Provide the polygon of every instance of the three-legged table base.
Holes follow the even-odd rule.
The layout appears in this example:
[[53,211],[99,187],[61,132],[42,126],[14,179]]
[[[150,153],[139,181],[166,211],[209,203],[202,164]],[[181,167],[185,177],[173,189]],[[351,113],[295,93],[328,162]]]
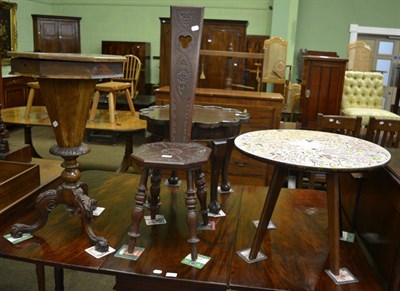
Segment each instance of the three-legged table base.
[[[327,173],[326,175],[328,210],[329,243],[329,270],[326,271],[332,279],[338,284],[348,283],[358,281],[347,269],[340,269],[340,256],[339,235],[340,231],[339,222],[339,175],[336,173]],[[261,257],[266,258],[263,254],[259,253],[264,237],[266,231],[282,187],[285,181],[287,174],[287,169],[280,166],[275,166],[275,168],[272,179],[263,208],[260,219],[248,258],[244,258],[250,263],[258,261]],[[344,277],[344,273],[349,274],[349,280],[344,282],[341,277]]]

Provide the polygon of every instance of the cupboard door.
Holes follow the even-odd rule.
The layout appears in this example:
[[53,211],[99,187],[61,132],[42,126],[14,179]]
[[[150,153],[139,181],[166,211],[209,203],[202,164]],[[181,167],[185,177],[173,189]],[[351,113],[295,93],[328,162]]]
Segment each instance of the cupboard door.
[[34,50],[40,52],[49,52],[72,53],[80,53],[80,18],[74,17],[51,16],[43,15],[32,15],[33,22],[34,44]]
[[80,36],[79,26],[77,21],[65,20],[62,20],[58,21],[58,26],[59,52],[67,52],[80,53],[80,38],[76,36]]
[[315,56],[311,57],[304,56],[304,67],[301,94],[301,99],[303,111],[302,116],[302,125],[304,128],[315,129],[318,113],[335,115],[340,115],[340,110],[343,90],[344,76],[347,60],[345,59]]
[[35,51],[40,52],[59,52],[58,43],[58,26],[56,22],[52,20],[42,19],[44,20],[38,20],[37,25],[34,25],[34,29],[36,29],[35,36],[35,41],[34,45],[35,47]]

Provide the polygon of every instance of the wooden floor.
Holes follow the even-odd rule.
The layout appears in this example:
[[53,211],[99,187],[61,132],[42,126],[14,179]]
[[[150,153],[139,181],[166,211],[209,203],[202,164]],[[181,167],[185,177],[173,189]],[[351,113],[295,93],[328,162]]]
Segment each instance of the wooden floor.
[[[190,253],[187,241],[188,235],[185,216],[184,197],[184,187],[176,188],[162,187],[160,213],[166,217],[167,225],[148,226],[142,221],[140,229],[141,236],[136,244],[146,249],[137,262],[116,257],[112,254],[97,260],[84,252],[90,245],[83,232],[78,218],[69,216],[62,206],[58,206],[50,216],[47,225],[35,233],[33,238],[14,246],[4,239],[0,239],[0,256],[13,259],[85,271],[109,274],[116,276],[116,290],[228,290],[299,290],[381,290],[378,280],[357,243],[353,244],[341,241],[341,267],[346,267],[359,279],[358,283],[343,285],[335,285],[325,273],[328,263],[328,243],[326,193],[322,191],[310,190],[282,190],[272,219],[277,228],[268,231],[261,249],[269,257],[265,260],[249,264],[239,257],[236,251],[250,247],[256,229],[252,220],[258,220],[267,191],[266,187],[258,187],[233,185],[234,193],[218,195],[223,210],[228,216],[215,219],[216,231],[199,231],[198,253],[212,257],[202,270],[181,264],[181,260]],[[103,214],[94,220],[94,229],[96,234],[106,237],[113,248],[118,249],[127,242],[131,211],[134,204],[134,194],[139,181],[139,176],[130,174],[117,174],[99,171],[84,171],[81,180],[88,183],[90,196],[98,200],[98,205],[106,208]],[[20,217],[11,219],[0,225],[2,235],[9,233],[11,225],[16,222],[33,222],[32,210],[20,212]],[[178,273],[176,278],[166,277],[167,272]],[[163,271],[158,276],[152,272],[156,269]]]

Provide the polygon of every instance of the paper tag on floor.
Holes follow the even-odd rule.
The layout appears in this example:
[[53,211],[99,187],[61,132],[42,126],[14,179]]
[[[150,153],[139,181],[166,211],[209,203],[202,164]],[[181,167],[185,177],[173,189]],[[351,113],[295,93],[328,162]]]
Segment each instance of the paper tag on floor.
[[191,258],[191,254],[188,254],[181,262],[181,263],[200,269],[202,269],[207,262],[211,259],[211,257],[205,256],[200,254],[199,253],[196,261],[192,261]]
[[197,229],[198,230],[215,230],[215,221],[211,221],[206,225],[205,225],[201,222],[199,222]]
[[[274,223],[271,221],[273,220],[271,220],[268,225],[267,229],[276,229],[276,227]],[[256,228],[258,228],[259,222],[259,220],[254,220],[253,223],[254,224]]]
[[145,250],[144,248],[135,246],[134,251],[131,253],[128,252],[128,245],[123,245],[114,256],[122,258],[136,261],[144,251]]
[[341,236],[340,240],[352,243],[354,243],[355,238],[355,234],[353,233],[348,232],[344,231],[342,231],[342,238]]
[[21,236],[22,237],[16,238],[12,237],[12,235],[11,234],[7,234],[3,236],[6,239],[13,244],[17,244],[28,239],[32,238],[34,236],[30,235],[32,234],[26,233]]
[[167,223],[166,220],[163,215],[156,215],[155,219],[151,219],[151,216],[144,216],[146,224],[147,225],[156,225],[165,224]]
[[108,251],[104,252],[100,252],[95,249],[95,246],[93,246],[84,250],[91,255],[96,258],[100,258],[105,256],[115,251],[116,250],[111,247],[108,247]]
[[96,207],[95,211],[94,209],[93,211],[93,215],[95,216],[99,216],[105,209],[104,207]]
[[246,248],[248,249],[245,249],[237,251],[237,254],[248,263],[252,263],[266,259],[267,259],[267,256],[260,251],[257,254],[256,258],[254,259],[250,259],[249,257],[251,250],[251,248]]
[[222,210],[218,210],[220,211],[216,214],[209,211],[208,212],[208,216],[211,217],[225,217],[226,215]]

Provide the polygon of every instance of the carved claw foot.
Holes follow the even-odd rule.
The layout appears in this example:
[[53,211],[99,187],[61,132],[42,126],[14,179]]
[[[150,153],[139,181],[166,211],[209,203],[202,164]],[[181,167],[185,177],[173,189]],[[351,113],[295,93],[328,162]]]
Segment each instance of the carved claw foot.
[[210,212],[214,214],[218,214],[221,208],[221,207],[218,201],[217,200],[214,200],[210,201],[210,202],[208,207]]
[[107,252],[109,248],[109,246],[108,242],[105,238],[101,237],[99,237],[98,236],[97,241],[95,244],[95,250],[101,252]]

